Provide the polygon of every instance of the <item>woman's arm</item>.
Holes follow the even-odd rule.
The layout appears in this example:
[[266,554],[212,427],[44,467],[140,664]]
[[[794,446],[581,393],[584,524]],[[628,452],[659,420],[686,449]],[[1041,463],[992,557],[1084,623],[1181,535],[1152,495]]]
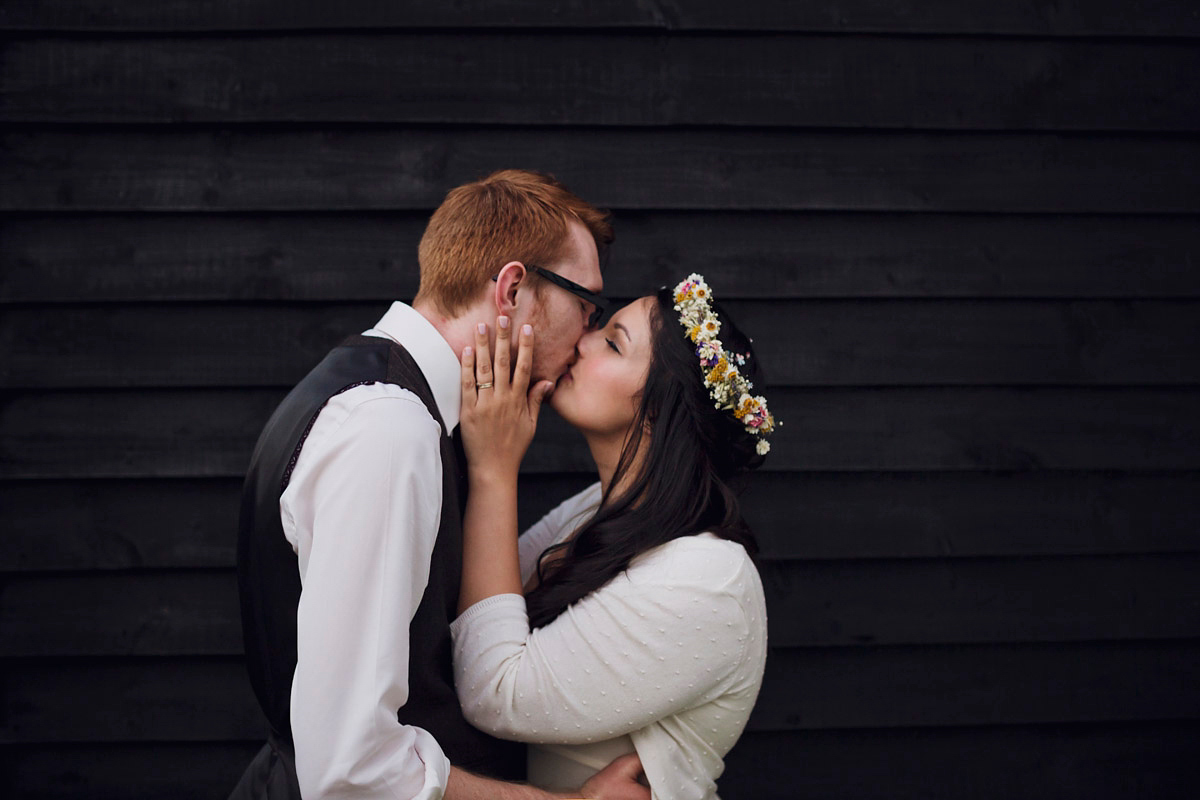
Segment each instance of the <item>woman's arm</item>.
[[468,463],[469,493],[463,521],[463,568],[459,602],[459,613],[485,599],[498,595],[522,592],[517,542],[517,476],[520,462],[532,439],[541,403],[553,384],[545,380],[529,391],[534,334],[527,324],[520,334],[517,362],[510,375],[511,334],[508,317],[498,317],[494,369],[489,353],[487,326],[481,323],[477,329],[475,349],[467,348],[462,356],[462,435]]
[[456,688],[467,719],[481,729],[504,738],[543,743],[578,744],[620,736],[716,697],[735,687],[740,666],[764,632],[764,620],[756,620],[746,599],[747,587],[757,586],[746,570],[753,570],[740,547],[728,542],[690,537],[672,542],[572,606],[551,623],[530,633],[523,597],[506,593],[471,607],[452,624]]

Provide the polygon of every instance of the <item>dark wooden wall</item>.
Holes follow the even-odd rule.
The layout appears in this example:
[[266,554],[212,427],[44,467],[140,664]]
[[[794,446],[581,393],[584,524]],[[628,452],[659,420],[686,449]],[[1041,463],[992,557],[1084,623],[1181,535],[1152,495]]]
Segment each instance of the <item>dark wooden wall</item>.
[[[695,270],[705,273],[756,337],[774,379],[769,398],[785,424],[748,504],[764,545],[773,650],[760,705],[721,782],[726,798],[1194,798],[1200,777],[1200,12],[1193,2],[742,2],[271,0],[21,0],[0,8],[0,510],[3,794],[22,797],[211,798],[225,794],[264,733],[242,669],[233,569],[236,497],[251,445],[272,406],[329,346],[415,291],[414,243],[446,189],[506,165],[546,169],[617,215],[619,235],[607,280],[610,293],[626,298]],[[586,455],[558,421],[547,421],[524,476],[527,519],[585,481]]]

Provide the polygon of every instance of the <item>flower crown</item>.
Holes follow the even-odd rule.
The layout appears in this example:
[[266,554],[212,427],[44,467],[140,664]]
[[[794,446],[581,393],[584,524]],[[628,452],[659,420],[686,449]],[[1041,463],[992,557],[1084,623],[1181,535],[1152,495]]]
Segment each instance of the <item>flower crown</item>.
[[764,397],[751,395],[752,384],[737,369],[746,364],[746,356],[728,351],[716,337],[720,330],[720,322],[712,306],[712,293],[701,275],[694,273],[674,288],[674,310],[679,312],[679,320],[689,338],[696,346],[695,351],[703,370],[703,380],[717,409],[730,410],[735,418],[743,423],[747,432],[757,437],[756,452],[764,456],[771,448],[765,437],[773,431],[777,423],[769,411]]

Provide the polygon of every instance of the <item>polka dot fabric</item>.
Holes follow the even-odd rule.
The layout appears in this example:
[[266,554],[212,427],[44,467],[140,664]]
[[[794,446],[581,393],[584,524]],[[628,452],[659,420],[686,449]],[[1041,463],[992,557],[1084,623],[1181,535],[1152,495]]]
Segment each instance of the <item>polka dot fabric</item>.
[[[766,653],[766,615],[761,581],[744,548],[706,533],[675,540],[637,557],[626,572],[575,604],[551,624],[530,633],[523,596],[499,594],[467,609],[452,625],[457,689],[467,718],[479,728],[504,738],[580,748],[581,758],[604,743],[628,734],[641,758],[655,798],[714,798],[725,755],[741,735],[761,685]],[[569,535],[574,528],[546,533],[547,521],[557,519],[580,524],[579,508],[597,498],[594,486],[563,504],[535,527],[546,544]],[[554,776],[529,775],[534,783],[553,783]]]

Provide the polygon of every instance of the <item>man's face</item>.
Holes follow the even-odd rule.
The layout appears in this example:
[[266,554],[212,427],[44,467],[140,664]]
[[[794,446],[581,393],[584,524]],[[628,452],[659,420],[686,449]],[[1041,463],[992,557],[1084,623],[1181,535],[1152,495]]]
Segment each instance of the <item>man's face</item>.
[[[543,280],[540,285],[540,294],[529,320],[535,331],[535,343],[531,381],[550,380],[557,382],[574,359],[576,346],[580,338],[587,330],[587,323],[592,307],[568,291]],[[585,226],[577,221],[571,221],[568,227],[569,246],[564,258],[557,262],[540,265],[598,294],[602,291],[603,283],[595,241]],[[513,337],[515,347],[517,337]]]

